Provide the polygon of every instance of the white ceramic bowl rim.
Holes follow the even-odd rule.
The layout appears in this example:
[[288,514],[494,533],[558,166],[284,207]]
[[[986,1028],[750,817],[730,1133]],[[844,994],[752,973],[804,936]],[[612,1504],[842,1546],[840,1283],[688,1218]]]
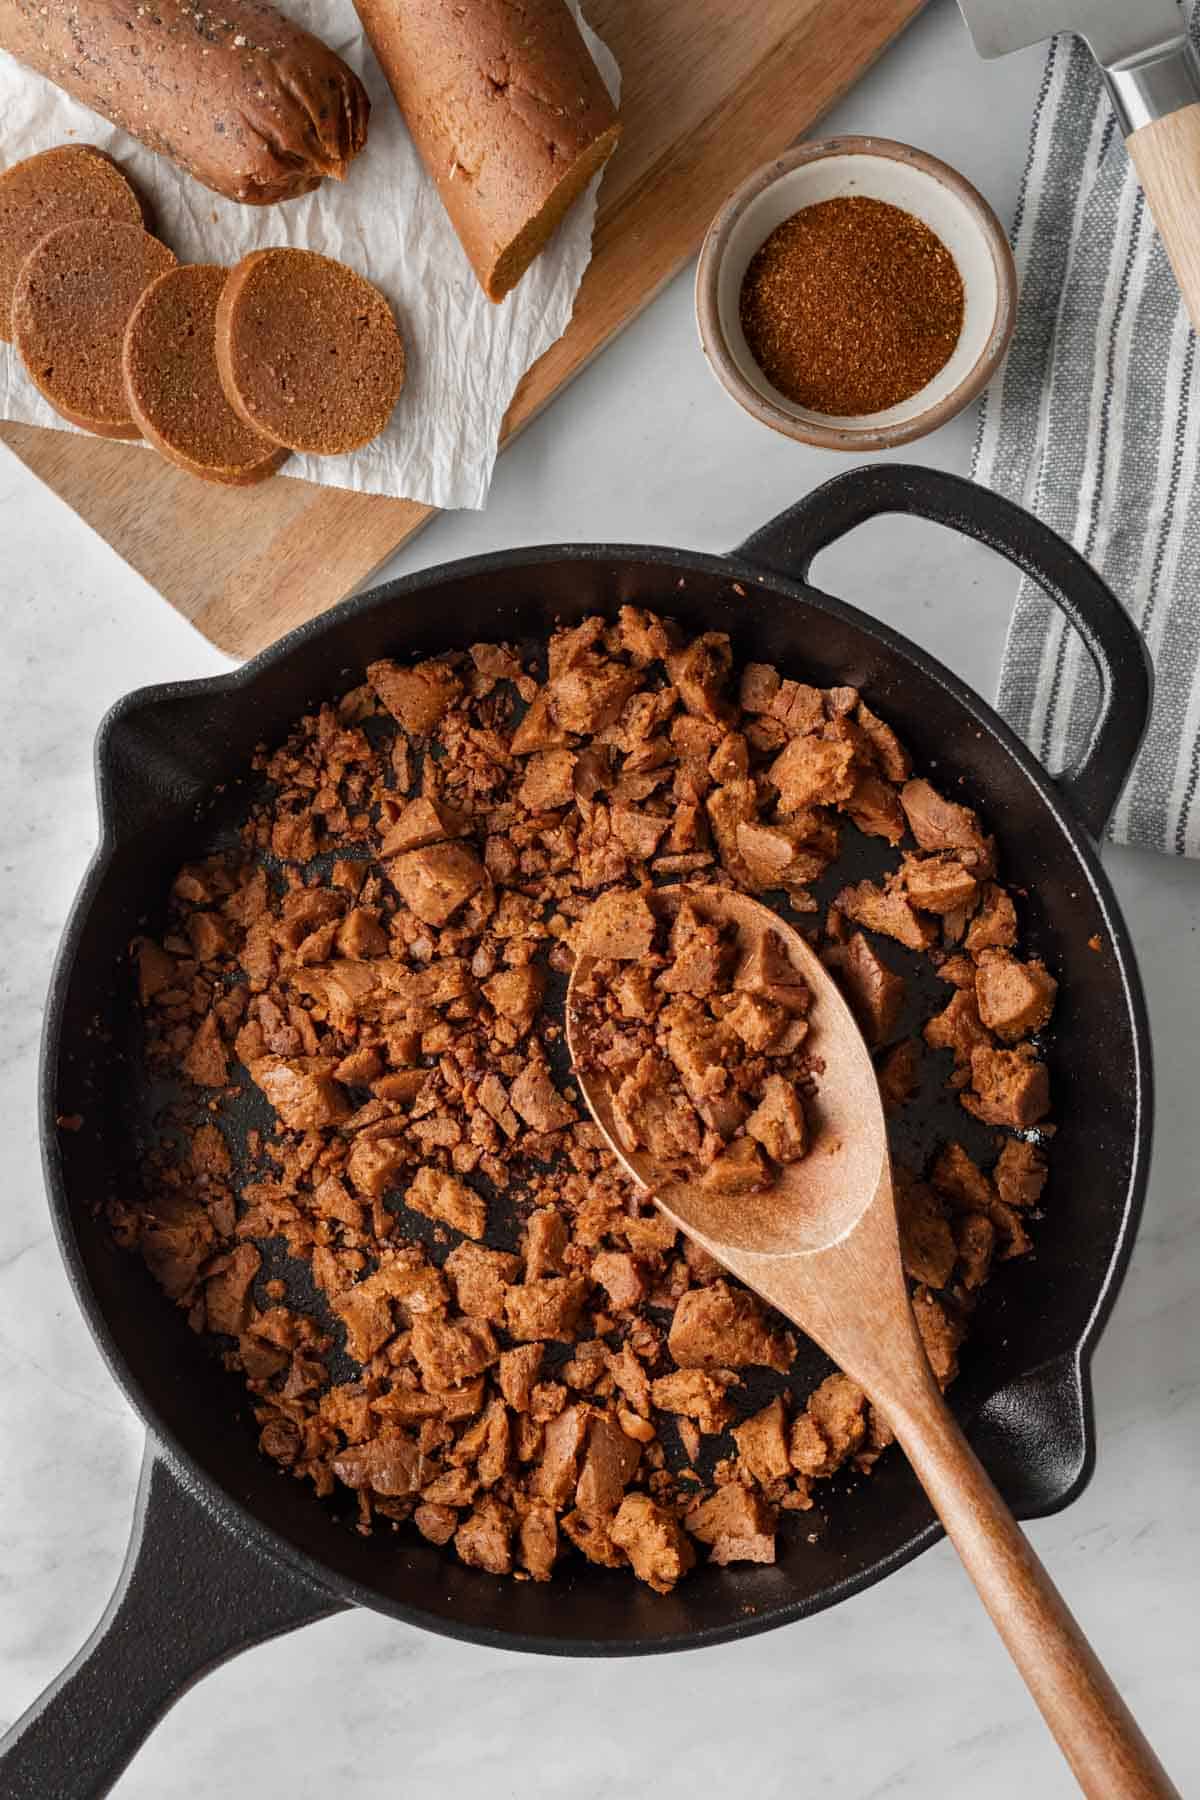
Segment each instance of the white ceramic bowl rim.
[[[895,443],[932,428],[956,412],[983,386],[1003,353],[1011,328],[1015,280],[1008,243],[994,214],[976,190],[950,167],[908,146],[881,139],[851,138],[806,144],[750,178],[720,212],[706,239],[697,276],[697,301],[703,346],[719,378],[744,405],[778,429],[827,442],[838,440],[850,448]],[[864,195],[891,203],[921,219],[946,245],[961,272],[964,288],[964,323],[954,352],[929,383],[897,406],[869,415],[831,416],[798,405],[775,389],[749,352],[740,321],[740,295],[747,267],[759,247],[778,225],[804,206],[848,195]]]

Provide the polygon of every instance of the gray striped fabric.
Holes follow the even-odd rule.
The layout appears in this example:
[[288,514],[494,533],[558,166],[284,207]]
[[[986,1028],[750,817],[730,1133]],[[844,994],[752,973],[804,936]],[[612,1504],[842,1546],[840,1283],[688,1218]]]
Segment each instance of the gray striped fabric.
[[[1200,359],[1173,277],[1132,171],[1096,67],[1078,39],[1061,36],[1049,49],[1012,236],[1022,289],[1016,329],[1005,368],[985,398],[974,460],[974,477],[1027,506],[1067,538],[1100,570],[1139,625],[1155,661],[1156,691],[1150,731],[1109,828],[1115,840],[1179,855],[1200,857]],[[1006,648],[998,708],[1051,771],[1066,767],[1082,744],[1097,698],[1094,672],[1079,640],[1035,587],[1022,582]],[[1188,0],[1193,36],[1200,41],[1200,0]]]

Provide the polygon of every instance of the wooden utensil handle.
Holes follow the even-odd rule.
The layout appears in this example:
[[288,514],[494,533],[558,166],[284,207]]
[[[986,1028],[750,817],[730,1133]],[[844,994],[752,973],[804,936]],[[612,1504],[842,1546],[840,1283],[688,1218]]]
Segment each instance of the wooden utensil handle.
[[1200,103],[1191,103],[1139,127],[1126,140],[1127,146],[1193,323],[1200,329]]
[[905,1417],[891,1416],[894,1429],[1023,1678],[1089,1800],[1181,1800],[1178,1793],[989,1476],[979,1462],[933,1384]]

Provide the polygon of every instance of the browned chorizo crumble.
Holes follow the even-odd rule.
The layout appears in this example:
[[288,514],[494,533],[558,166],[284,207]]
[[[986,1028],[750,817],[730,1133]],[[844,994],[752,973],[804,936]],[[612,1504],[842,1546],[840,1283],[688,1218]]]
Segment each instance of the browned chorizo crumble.
[[[846,991],[873,1048],[895,1131],[951,1083],[963,1127],[896,1174],[903,1251],[919,1327],[939,1382],[951,1381],[971,1310],[995,1258],[1023,1255],[1046,1176],[1047,1071],[1034,1042],[1055,1001],[1051,974],[1019,955],[1017,915],[978,815],[912,774],[908,753],[853,687],[818,690],[754,663],[735,674],[728,638],[709,632],[689,642],[672,623],[631,607],[553,634],[546,659],[488,644],[412,666],[374,662],[363,685],[301,720],[284,746],[259,753],[256,791],[236,840],[176,876],[164,936],[134,943],[149,1075],[177,1082],[138,1192],[110,1206],[112,1224],[198,1331],[221,1334],[226,1362],[245,1376],[264,1453],[326,1497],[353,1490],[360,1528],[407,1525],[484,1571],[543,1581],[572,1552],[667,1591],[697,1560],[772,1562],[780,1513],[811,1508],[813,1486],[844,1467],[867,1472],[891,1438],[885,1422],[843,1374],[813,1384],[812,1348],[665,1221],[615,1167],[572,1087],[561,1026],[562,982],[582,944],[608,959],[611,1040],[625,1032],[667,1081],[636,1078],[626,1097],[630,1129],[660,1131],[719,1173],[740,1142],[731,1182],[803,1152],[804,991],[777,968],[725,969],[722,948],[680,904],[666,943],[654,888],[684,882],[740,886],[799,916]],[[717,1024],[741,1043],[733,1084],[713,1084],[706,1037]],[[838,882],[863,834],[878,841],[883,874]],[[931,1016],[918,988],[933,968],[945,984]],[[676,991],[648,992],[658,950]]]
[[629,1153],[645,1152],[662,1175],[696,1179],[710,1191],[735,1195],[763,1191],[777,1180],[781,1167],[800,1161],[810,1148],[803,1096],[819,1071],[805,1049],[813,994],[793,963],[783,933],[769,931],[743,952],[733,923],[705,918],[703,891],[674,886],[647,890],[610,889],[595,901],[578,925],[572,943],[580,966],[570,997],[578,1067],[583,1076],[595,1071],[612,1091],[616,1139]]

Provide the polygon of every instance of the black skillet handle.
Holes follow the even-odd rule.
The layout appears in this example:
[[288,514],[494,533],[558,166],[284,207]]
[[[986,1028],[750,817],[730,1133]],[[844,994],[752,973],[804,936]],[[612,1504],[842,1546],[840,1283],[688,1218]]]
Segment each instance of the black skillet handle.
[[108,1793],[162,1715],[202,1675],[243,1649],[344,1609],[340,1600],[272,1561],[216,1520],[180,1481],[148,1441],[125,1566],[104,1616],[70,1665],[0,1740],[0,1795],[5,1800],[91,1800]]
[[1127,777],[1149,718],[1152,670],[1143,640],[1107,585],[1075,549],[1034,516],[1003,497],[958,476],[913,465],[885,464],[858,468],[832,479],[748,538],[736,552],[739,557],[795,581],[805,581],[815,555],[861,523],[884,513],[905,513],[946,525],[996,550],[1037,583],[1077,630],[1097,670],[1101,703],[1087,744],[1076,763],[1057,778],[1075,813],[1095,838],[1099,838]]

